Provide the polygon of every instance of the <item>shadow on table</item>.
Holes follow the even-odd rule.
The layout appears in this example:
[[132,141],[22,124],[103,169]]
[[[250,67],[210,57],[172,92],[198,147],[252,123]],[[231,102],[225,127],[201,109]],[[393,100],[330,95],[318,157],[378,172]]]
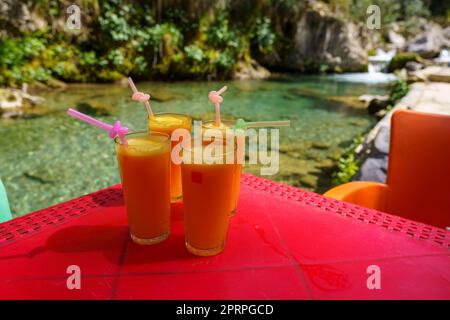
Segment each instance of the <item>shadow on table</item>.
[[[84,259],[79,253],[88,252],[97,252],[101,254],[109,261],[115,264],[128,265],[133,265],[150,264],[165,261],[174,261],[193,258],[195,257],[186,251],[184,240],[184,233],[182,232],[183,210],[182,202],[171,204],[171,214],[172,232],[167,240],[155,245],[138,245],[131,241],[128,228],[125,217],[118,220],[117,225],[75,225],[77,226],[64,225],[55,230],[49,236],[44,245],[38,245],[27,252],[4,256],[0,256],[0,260],[7,260],[25,257],[31,259],[42,254],[50,252],[65,253],[67,254],[74,253],[74,258]],[[123,206],[123,201],[121,196],[105,202],[103,197],[92,197],[93,201],[99,201],[100,206]]]
[[123,192],[120,186],[116,185],[106,189],[101,190],[91,194],[84,196],[88,199],[102,207],[115,207],[124,206]]
[[62,253],[101,252],[105,258],[115,264],[124,265],[130,265],[149,264],[164,261],[173,261],[194,257],[185,250],[184,238],[184,234],[171,234],[167,240],[158,244],[152,245],[140,245],[136,244],[131,240],[127,226],[74,226],[64,228],[56,232],[49,237],[46,243],[46,249]]

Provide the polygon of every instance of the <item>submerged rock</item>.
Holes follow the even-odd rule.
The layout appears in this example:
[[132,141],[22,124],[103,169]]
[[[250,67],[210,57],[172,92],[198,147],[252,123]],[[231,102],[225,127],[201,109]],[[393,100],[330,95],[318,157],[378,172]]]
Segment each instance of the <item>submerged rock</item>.
[[304,187],[311,188],[315,188],[317,185],[317,177],[316,177],[312,175],[301,175],[299,179],[300,185]]
[[340,103],[341,104],[351,107],[359,109],[365,108],[366,104],[357,97],[355,96],[332,96],[327,98],[327,100]]
[[322,150],[331,148],[329,144],[318,141],[313,141],[311,144],[311,146],[312,148]]
[[151,91],[147,93],[149,93],[151,97],[150,99],[154,101],[161,102],[165,102],[173,100],[177,100],[183,99],[183,96],[181,95],[170,91],[158,89],[157,91]]
[[113,114],[113,108],[111,105],[96,101],[87,101],[83,102],[78,102],[75,108],[79,111],[88,115],[95,116],[108,116]]
[[312,88],[300,87],[298,88],[291,88],[287,90],[290,95],[301,97],[305,97],[322,98],[323,96],[323,91],[316,89]]

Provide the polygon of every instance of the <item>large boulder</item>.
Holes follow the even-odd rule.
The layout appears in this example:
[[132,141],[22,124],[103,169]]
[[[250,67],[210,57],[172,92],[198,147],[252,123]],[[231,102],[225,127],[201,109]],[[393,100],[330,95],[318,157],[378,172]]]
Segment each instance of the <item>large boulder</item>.
[[331,11],[327,5],[321,2],[314,1],[310,1],[306,7],[301,9],[295,21],[291,21],[294,25],[292,37],[283,40],[283,46],[277,47],[271,55],[264,62],[270,67],[301,71],[333,70],[354,71],[360,71],[365,69],[367,65],[367,54],[364,48],[360,37],[361,29],[343,16]]
[[236,66],[233,74],[233,78],[237,80],[260,79],[265,79],[270,77],[270,73],[267,69],[263,67],[258,63],[255,60],[251,59],[250,63],[238,62]]
[[41,97],[32,95],[27,92],[27,87],[25,84],[22,90],[5,88],[0,88],[0,118],[34,117],[44,115],[48,112],[47,108],[43,107],[44,99]]
[[436,57],[443,48],[450,46],[450,39],[446,37],[447,30],[444,31],[439,25],[434,23],[430,23],[425,26],[423,32],[419,34],[410,41],[408,45],[408,51],[413,52],[418,54],[424,58],[431,58]]
[[34,32],[43,29],[47,27],[47,21],[39,15],[32,9],[31,5],[24,1],[12,0],[2,0],[0,3],[0,28],[3,32],[7,32],[11,34],[15,34],[23,32]]
[[381,126],[369,150],[370,150],[368,157],[362,164],[357,174],[355,175],[354,180],[368,181],[372,181],[384,183],[386,182],[389,149],[390,135],[390,130],[389,126]]
[[378,112],[387,108],[392,102],[391,102],[389,97],[385,98],[380,98],[382,97],[378,98],[375,98],[370,101],[367,107],[367,109],[368,113],[372,115],[377,113]]
[[388,33],[388,39],[389,41],[395,49],[399,50],[403,50],[404,49],[406,44],[406,40],[404,36],[397,32],[393,30],[389,30]]

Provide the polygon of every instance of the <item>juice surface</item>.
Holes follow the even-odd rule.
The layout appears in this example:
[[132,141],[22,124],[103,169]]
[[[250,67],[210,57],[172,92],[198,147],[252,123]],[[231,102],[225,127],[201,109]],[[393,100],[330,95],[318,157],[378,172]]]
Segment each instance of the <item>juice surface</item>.
[[[191,131],[192,120],[190,116],[181,114],[162,113],[160,114],[156,114],[150,118],[148,124],[151,131],[163,132],[171,135],[174,130],[179,128],[183,128],[189,131]],[[171,178],[170,186],[171,192],[171,201],[176,201],[182,197],[181,171],[180,166],[171,162]],[[172,147],[178,143],[178,141],[172,141]]]
[[152,239],[170,231],[170,142],[168,136],[156,135],[156,136],[146,133],[127,135],[128,146],[116,142],[116,150],[122,182],[125,203],[127,211],[130,231],[133,236],[140,239]]

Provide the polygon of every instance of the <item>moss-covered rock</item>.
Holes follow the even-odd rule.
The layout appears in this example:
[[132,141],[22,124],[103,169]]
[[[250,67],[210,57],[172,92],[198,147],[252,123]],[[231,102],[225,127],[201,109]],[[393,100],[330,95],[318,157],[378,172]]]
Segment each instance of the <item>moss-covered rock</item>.
[[402,69],[406,64],[408,62],[412,61],[416,62],[420,62],[421,60],[420,56],[418,54],[410,52],[403,52],[395,55],[390,62],[390,63],[388,67],[388,72],[393,72],[396,70]]

